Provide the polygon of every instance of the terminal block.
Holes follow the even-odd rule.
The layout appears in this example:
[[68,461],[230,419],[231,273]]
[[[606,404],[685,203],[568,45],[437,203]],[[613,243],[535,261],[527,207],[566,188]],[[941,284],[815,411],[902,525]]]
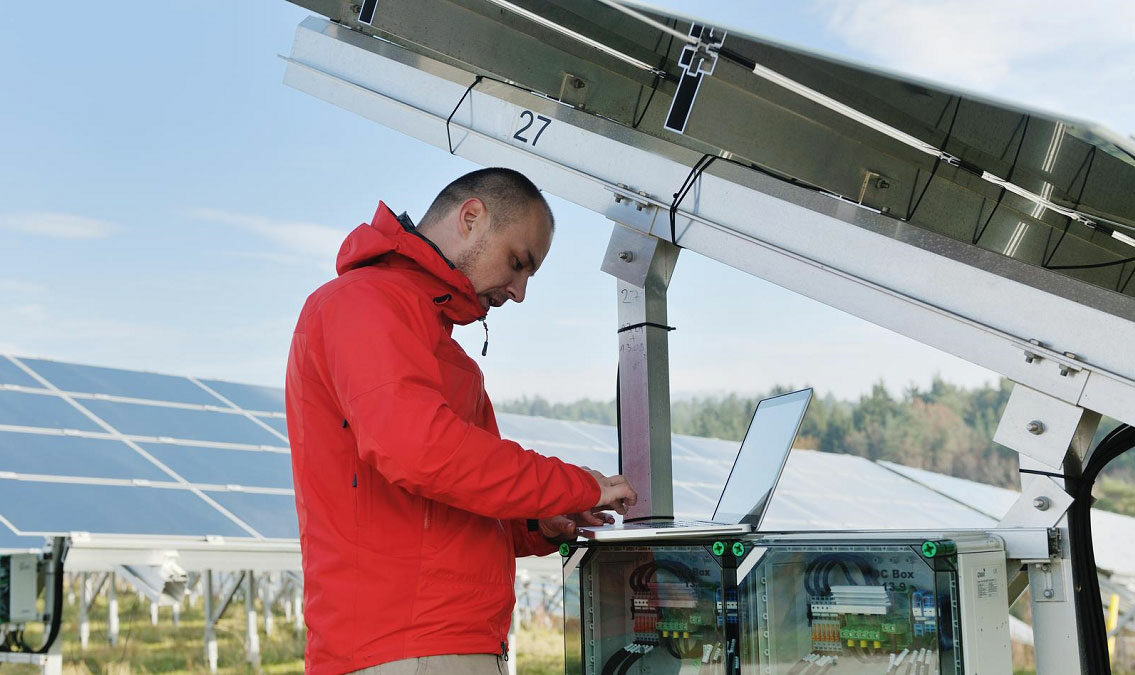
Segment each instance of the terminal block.
[[934,672],[939,675],[1008,671],[1010,665],[1004,555],[999,540],[982,536],[974,542],[949,541],[925,548],[923,540],[832,541],[753,536],[727,541],[672,540],[636,545],[590,542],[565,549],[565,628],[567,673],[575,675],[677,674],[772,675]]

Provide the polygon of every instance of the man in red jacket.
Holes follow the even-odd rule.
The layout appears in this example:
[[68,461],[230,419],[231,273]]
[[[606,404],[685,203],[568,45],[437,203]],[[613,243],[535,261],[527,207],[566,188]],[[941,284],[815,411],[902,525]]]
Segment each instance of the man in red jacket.
[[490,307],[524,300],[527,282],[549,251],[555,221],[538,189],[523,175],[507,169],[483,169],[457,179],[440,193],[417,226],[380,204],[372,222],[358,226],[344,241],[337,259],[338,276],[309,296],[296,326],[287,369],[286,402],[305,581],[306,669],[315,674],[366,671],[377,673],[501,673],[513,602],[515,556],[551,554],[557,541],[576,536],[576,524],[607,522],[606,507],[623,513],[638,498],[623,476],[610,477],[547,457],[500,438],[479,367],[450,336],[453,326],[484,319]]

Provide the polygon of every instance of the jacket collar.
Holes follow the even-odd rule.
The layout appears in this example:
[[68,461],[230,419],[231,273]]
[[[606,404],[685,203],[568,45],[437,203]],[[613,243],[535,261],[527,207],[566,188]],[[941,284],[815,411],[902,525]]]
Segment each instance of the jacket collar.
[[469,279],[446,258],[434,243],[421,234],[406,215],[397,216],[381,201],[372,222],[360,225],[345,238],[337,257],[336,268],[339,276],[363,266],[379,264],[419,270],[422,288],[451,322],[462,325],[484,318],[485,312]]

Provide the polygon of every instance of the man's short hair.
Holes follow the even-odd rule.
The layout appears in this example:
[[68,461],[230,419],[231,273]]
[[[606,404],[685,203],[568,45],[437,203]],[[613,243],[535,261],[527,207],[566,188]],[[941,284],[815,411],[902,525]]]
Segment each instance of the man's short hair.
[[554,218],[550,208],[537,186],[519,171],[501,167],[493,167],[473,171],[458,178],[445,187],[433,201],[420,221],[423,226],[439,220],[470,198],[478,198],[483,202],[492,218],[493,226],[497,227],[511,224],[534,206],[542,207],[547,216],[549,225],[554,231]]

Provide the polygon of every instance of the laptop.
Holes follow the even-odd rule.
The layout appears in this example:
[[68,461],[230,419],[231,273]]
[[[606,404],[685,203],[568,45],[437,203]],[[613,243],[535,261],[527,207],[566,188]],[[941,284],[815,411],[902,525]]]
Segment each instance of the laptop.
[[759,402],[724,486],[711,521],[689,521],[666,519],[625,520],[620,524],[580,528],[580,534],[585,538],[604,541],[683,537],[714,536],[745,534],[759,529],[774,490],[779,480],[813,393],[811,388],[764,399]]

